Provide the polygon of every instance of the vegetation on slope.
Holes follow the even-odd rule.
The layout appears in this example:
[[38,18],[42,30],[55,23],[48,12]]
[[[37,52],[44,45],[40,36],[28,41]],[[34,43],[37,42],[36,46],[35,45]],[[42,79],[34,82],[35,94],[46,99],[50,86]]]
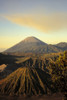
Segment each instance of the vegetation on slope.
[[66,99],[64,100],[67,100],[67,51],[65,51],[63,55],[60,55],[58,59],[55,61],[50,63],[49,67],[48,67],[50,74],[52,77],[52,81],[54,82],[54,86],[58,89],[58,91],[63,93],[64,94]]

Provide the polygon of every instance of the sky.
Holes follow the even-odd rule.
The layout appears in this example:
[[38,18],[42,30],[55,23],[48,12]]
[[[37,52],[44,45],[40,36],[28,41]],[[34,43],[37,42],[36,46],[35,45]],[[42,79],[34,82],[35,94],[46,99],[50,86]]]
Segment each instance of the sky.
[[32,36],[34,36],[45,42],[49,44],[56,44],[60,42],[67,42],[67,0],[0,0],[0,51],[2,51],[6,49],[11,47],[17,43],[21,41],[27,37]]

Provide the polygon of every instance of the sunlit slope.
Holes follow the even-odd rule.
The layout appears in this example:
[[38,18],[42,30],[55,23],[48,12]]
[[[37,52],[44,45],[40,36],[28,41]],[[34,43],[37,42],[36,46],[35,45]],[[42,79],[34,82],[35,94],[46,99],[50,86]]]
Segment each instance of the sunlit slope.
[[0,93],[3,94],[14,94],[19,95],[17,94],[21,95],[20,94],[32,95],[35,94],[33,95],[42,94],[46,94],[50,93],[53,89],[51,87],[52,82],[51,84],[51,78],[50,77],[46,72],[41,70],[41,69],[30,68],[24,67],[25,68],[20,68],[16,70],[16,71],[11,74],[6,78],[0,81]]

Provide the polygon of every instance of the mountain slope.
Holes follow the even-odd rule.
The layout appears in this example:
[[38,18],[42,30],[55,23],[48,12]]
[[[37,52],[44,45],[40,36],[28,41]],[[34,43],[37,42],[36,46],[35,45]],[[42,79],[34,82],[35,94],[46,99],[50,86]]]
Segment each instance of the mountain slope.
[[64,51],[67,50],[67,43],[66,42],[63,42],[59,43],[55,46],[57,46],[57,48],[59,48]]
[[67,42],[65,46],[66,47],[61,48],[58,43],[58,45],[49,45],[34,37],[29,37],[27,38],[14,46],[5,51],[5,52],[10,53],[16,53],[14,52],[23,53],[52,53],[55,52],[53,53],[59,52],[63,52],[61,51],[67,50]]
[[65,42],[61,42],[56,45],[59,47],[63,47],[67,46],[67,43]]
[[44,45],[48,45],[47,44],[34,37],[29,37],[25,39],[19,43],[5,51],[6,52],[24,52],[22,53],[30,52],[34,52],[35,51],[36,53],[38,49],[43,47]]
[[31,68],[23,67],[25,68],[20,68],[16,70],[16,71],[11,74],[6,78],[5,79],[0,81],[0,93],[3,94],[13,94],[11,95],[16,94],[16,95],[21,94],[31,95],[35,94],[33,95],[42,94],[46,94],[52,91],[51,84],[51,80],[49,79],[51,79],[49,75],[44,71],[43,71],[40,69]]

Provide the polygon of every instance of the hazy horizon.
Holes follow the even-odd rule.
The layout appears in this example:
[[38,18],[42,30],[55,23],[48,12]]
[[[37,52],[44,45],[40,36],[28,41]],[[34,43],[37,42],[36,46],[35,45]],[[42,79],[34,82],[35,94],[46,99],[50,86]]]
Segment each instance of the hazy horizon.
[[23,40],[28,37],[33,36],[41,40],[46,43],[51,44],[56,44],[62,42],[67,42],[67,1],[65,0],[50,0],[52,1],[46,0],[18,0],[20,1],[16,0],[4,0],[0,1],[0,51],[2,51],[6,49],[11,47],[17,43]]

